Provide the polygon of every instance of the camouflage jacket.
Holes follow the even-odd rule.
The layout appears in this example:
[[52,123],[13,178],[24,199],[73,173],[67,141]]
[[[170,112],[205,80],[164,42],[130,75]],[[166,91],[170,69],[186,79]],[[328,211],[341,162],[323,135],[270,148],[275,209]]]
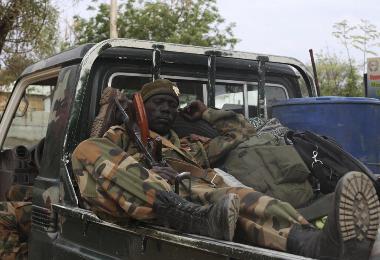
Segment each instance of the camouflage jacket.
[[[173,158],[184,160],[197,166],[203,168],[208,168],[214,165],[219,160],[223,158],[232,150],[240,144],[256,133],[255,129],[242,115],[229,111],[211,109],[207,109],[203,114],[203,119],[213,125],[220,134],[218,137],[211,139],[195,135],[191,135],[187,137],[180,139],[175,132],[171,130],[168,136],[168,141],[179,149],[174,149],[169,145],[165,145],[165,137],[163,145],[163,155],[164,159]],[[142,157],[137,148],[126,133],[123,126],[113,126],[104,134],[104,138],[106,138],[120,147],[135,159],[141,162]],[[150,134],[155,136],[155,133]]]

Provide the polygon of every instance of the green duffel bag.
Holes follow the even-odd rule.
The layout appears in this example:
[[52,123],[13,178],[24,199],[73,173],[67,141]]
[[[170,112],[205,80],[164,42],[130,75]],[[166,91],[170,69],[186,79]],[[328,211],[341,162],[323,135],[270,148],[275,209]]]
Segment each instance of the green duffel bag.
[[308,180],[309,170],[293,146],[289,145],[274,145],[270,137],[260,136],[261,137],[254,136],[241,144],[229,153],[224,164],[224,169],[233,176],[245,185],[253,188],[258,191],[273,197],[290,203],[293,207],[298,208],[303,206],[309,202],[313,196],[313,190],[311,185]]

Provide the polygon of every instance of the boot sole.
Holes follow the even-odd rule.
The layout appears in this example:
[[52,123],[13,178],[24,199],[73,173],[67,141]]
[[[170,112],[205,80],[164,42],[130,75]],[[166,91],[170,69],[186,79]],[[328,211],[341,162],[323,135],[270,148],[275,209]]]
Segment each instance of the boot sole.
[[236,225],[239,214],[240,203],[240,199],[238,195],[234,194],[230,193],[232,194],[228,194],[226,200],[225,198],[225,203],[224,208],[226,209],[224,217],[226,223],[225,223],[224,227],[229,227],[224,230],[223,236],[224,240],[232,241],[235,233]]
[[340,259],[368,259],[374,242],[377,235],[379,224],[379,202],[377,194],[371,180],[364,174],[360,172],[349,172],[344,177],[340,186],[341,190],[337,203],[339,230],[342,243]]

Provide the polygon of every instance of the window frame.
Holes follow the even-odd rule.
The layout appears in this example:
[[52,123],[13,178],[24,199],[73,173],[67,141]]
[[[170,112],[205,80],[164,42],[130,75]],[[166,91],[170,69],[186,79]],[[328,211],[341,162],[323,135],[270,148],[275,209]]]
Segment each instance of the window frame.
[[[232,80],[216,79],[214,83],[229,84],[234,84],[241,85],[243,89],[244,114],[245,118],[249,118],[248,99],[248,85],[258,86],[258,82]],[[204,102],[206,106],[208,106],[207,101],[207,78],[194,77],[180,76],[168,75],[162,74],[160,78],[178,80],[198,81],[203,83],[202,87],[203,97]],[[124,72],[113,72],[109,77],[108,81],[107,86],[111,87],[113,78],[117,76],[143,77],[150,78],[153,76],[150,74],[138,73]],[[287,99],[289,99],[289,94],[287,91],[286,87],[280,84],[276,83],[266,83],[264,87],[274,87],[281,88],[285,93]]]
[[61,67],[54,68],[32,74],[24,77],[18,81],[14,88],[5,108],[3,115],[0,121],[0,145],[1,149],[2,149],[10,127],[17,109],[21,101],[23,95],[27,87],[32,84],[45,80],[53,78],[58,78],[59,73],[61,69]]

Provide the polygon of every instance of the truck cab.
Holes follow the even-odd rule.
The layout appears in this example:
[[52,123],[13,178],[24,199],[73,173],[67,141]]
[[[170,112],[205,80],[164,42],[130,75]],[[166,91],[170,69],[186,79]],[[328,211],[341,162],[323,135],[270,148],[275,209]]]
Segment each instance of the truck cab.
[[177,259],[182,256],[191,259],[305,259],[299,256],[237,243],[218,240],[196,235],[179,233],[173,230],[129,220],[123,225],[117,225],[98,218],[94,213],[83,208],[81,199],[71,166],[71,153],[80,142],[90,137],[92,123],[99,110],[99,101],[103,89],[107,87],[116,88],[129,95],[139,90],[144,83],[160,78],[166,78],[176,83],[180,91],[180,107],[198,98],[211,107],[234,110],[248,118],[261,117],[271,117],[271,108],[274,101],[292,98],[317,96],[317,92],[311,75],[302,63],[292,58],[165,43],[125,39],[112,39],[96,44],[87,44],[66,51],[27,67],[16,82],[11,92],[5,93],[2,101],[3,109],[0,124],[0,165],[1,177],[0,196],[4,201],[6,188],[14,182],[33,185],[32,230],[29,240],[29,259]]

